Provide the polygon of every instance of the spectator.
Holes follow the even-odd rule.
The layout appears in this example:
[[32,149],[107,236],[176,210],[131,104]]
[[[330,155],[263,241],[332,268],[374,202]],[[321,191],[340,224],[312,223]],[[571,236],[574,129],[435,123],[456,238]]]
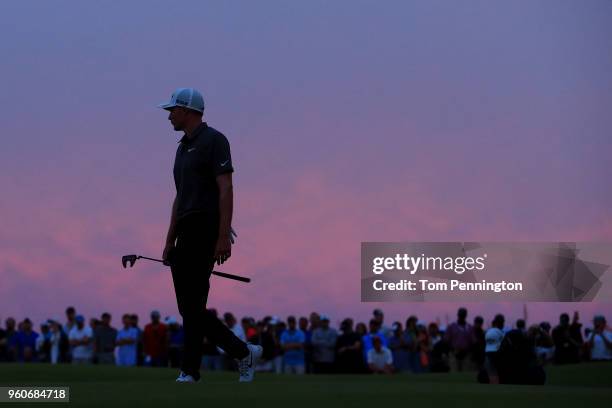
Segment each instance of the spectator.
[[36,339],[36,343],[35,348],[37,355],[37,361],[44,363],[50,363],[50,354],[51,344],[50,342],[51,334],[48,322],[47,320],[40,325],[41,333]]
[[167,367],[167,328],[165,324],[160,321],[160,311],[154,310],[150,313],[151,322],[146,325],[143,334],[143,347],[145,355],[145,364],[154,367]]
[[[439,327],[437,323],[431,322],[428,327],[429,336],[432,346],[437,346],[438,342],[442,341],[442,336],[440,332]],[[483,347],[484,349],[484,344]]]
[[6,342],[7,344],[6,336],[6,332],[0,326],[0,362],[4,362],[6,358]]
[[363,336],[367,335],[368,332],[366,324],[362,322],[360,322],[355,326],[355,330],[356,334],[360,336],[360,340]]
[[21,329],[16,333],[17,356],[17,361],[30,362],[36,361],[36,341],[39,335],[39,334],[32,330],[32,323],[28,317],[21,324]]
[[64,332],[68,334],[69,334],[72,329],[76,325],[75,321],[76,313],[75,308],[71,306],[69,306],[65,311],[66,318],[67,320],[63,328]]
[[274,338],[274,329],[272,324],[270,323],[272,319],[268,316],[261,321],[257,321],[257,330],[258,334],[255,343],[260,345],[264,348],[262,357],[256,369],[258,371],[272,372],[275,369],[274,364],[274,360],[276,356],[276,342]]
[[166,321],[167,327],[168,325],[169,342],[168,352],[170,367],[175,368],[179,368],[182,360],[182,352],[184,340],[184,333],[182,328],[174,317],[169,317]]
[[355,333],[361,336],[362,337],[368,334],[368,327],[365,322],[358,322],[355,326]]
[[69,333],[69,340],[72,347],[72,364],[88,364],[92,362],[93,352],[93,332],[90,326],[85,326],[85,318],[81,315],[77,315],[75,318],[75,325]]
[[386,347],[382,345],[381,336],[373,336],[373,347],[368,352],[367,357],[367,361],[369,369],[372,373],[389,374],[393,374],[393,359],[391,351]]
[[317,312],[312,312],[309,316],[309,334],[305,331],[306,337],[306,355],[307,373],[315,373],[313,356],[314,350],[313,352],[312,338],[312,334],[316,328],[320,327],[320,316]]
[[419,357],[419,362],[421,371],[428,371],[430,363],[429,358],[431,350],[431,347],[427,330],[424,324],[420,323],[417,326],[417,349]]
[[[93,334],[95,335],[96,328],[99,326],[100,322],[97,318],[93,317],[89,319],[89,326],[91,329]],[[92,337],[92,357],[91,362],[94,364],[98,364],[97,354],[95,351],[95,337]]]
[[65,344],[67,349],[64,352],[64,358],[66,362],[70,363],[72,360],[72,347],[69,342],[68,338],[71,331],[76,325],[75,320],[76,315],[76,311],[73,306],[69,306],[65,311],[66,318],[66,322],[63,327],[63,331],[65,334],[65,340],[66,340]]
[[123,328],[118,331],[116,343],[118,349],[117,356],[117,366],[137,366],[137,360],[138,345],[139,332],[133,325],[134,320],[132,315],[124,314],[122,318]]
[[477,370],[481,370],[483,368],[485,357],[485,348],[486,344],[485,337],[485,331],[483,328],[484,319],[480,316],[476,316],[473,323],[472,334],[473,337],[471,354],[473,363]]
[[593,361],[612,361],[612,332],[606,328],[606,321],[605,317],[601,315],[594,316],[594,327],[587,339],[587,343],[590,354],[590,359]]
[[96,328],[99,326],[100,322],[97,318],[93,317],[91,319],[90,317],[89,325],[92,330],[92,332],[95,332]]
[[291,374],[305,374],[305,358],[304,354],[305,336],[303,332],[296,327],[296,318],[293,316],[289,316],[287,320],[288,328],[280,335],[280,343],[284,352],[284,372]]
[[473,333],[472,326],[466,321],[467,315],[467,309],[463,308],[458,308],[457,321],[449,326],[445,334],[445,338],[449,345],[452,353],[451,361],[452,369],[460,372],[469,369],[470,356],[469,355],[473,345]]
[[313,311],[310,315],[310,330],[313,331],[319,327],[321,323],[321,317],[318,313],[314,312]]
[[409,359],[409,364],[410,370],[414,373],[418,373],[422,371],[420,362],[419,353],[417,349],[417,326],[418,318],[413,315],[406,320],[406,324],[404,336],[406,347],[408,351]]
[[111,326],[112,316],[106,312],[101,315],[101,321],[94,330],[94,346],[96,359],[99,364],[115,364],[115,356],[114,352],[116,346],[117,330]]
[[487,330],[485,334],[485,368],[490,384],[499,384],[499,377],[498,373],[499,367],[499,357],[498,353],[505,334],[503,331],[505,320],[504,316],[498,313],[495,317],[492,323],[492,327]]
[[448,372],[450,368],[448,363],[449,349],[446,342],[443,339],[437,323],[431,322],[428,327],[428,331],[432,349],[430,355],[430,372]]
[[380,334],[380,325],[379,320],[375,319],[371,319],[369,323],[369,333],[362,337],[363,350],[363,358],[367,363],[367,355],[369,350],[373,348],[373,339],[377,337],[381,338],[382,345],[386,347],[388,346],[388,339]]
[[139,326],[139,316],[136,314],[130,314],[131,323],[131,327],[135,329],[138,334],[136,345],[137,355],[137,361],[136,365],[142,366],[144,362],[144,353],[143,334],[143,330]]
[[299,330],[301,330],[305,335],[307,331],[310,331],[308,327],[309,322],[307,318],[303,316],[299,318],[298,325]]
[[4,323],[6,328],[3,332],[4,334],[2,338],[0,338],[0,361],[13,361],[17,360],[17,349],[15,325],[15,319],[9,316]]
[[337,333],[335,329],[329,327],[329,318],[323,314],[320,318],[320,327],[313,330],[312,339],[313,353],[314,373],[332,373],[335,359],[335,349],[337,338]]
[[247,341],[252,342],[254,338],[255,339],[257,338],[258,334],[256,325],[253,318],[249,317],[244,317],[241,321],[241,325],[246,337]]
[[365,365],[363,364],[361,335],[353,331],[353,320],[347,317],[341,324],[340,328],[342,333],[338,338],[336,344],[336,365],[338,373],[361,373],[365,372]]
[[306,373],[313,373],[312,350],[312,342],[311,344],[312,330],[308,328],[309,322],[308,318],[304,317],[300,317],[299,322],[299,329],[304,333],[305,337],[304,351],[305,355],[305,363]]
[[392,327],[392,335],[388,339],[388,347],[392,353],[394,367],[394,371],[399,372],[403,372],[410,371],[410,352],[412,345],[412,339],[404,331],[400,322],[395,322]]
[[516,329],[526,334],[527,331],[526,326],[526,321],[523,319],[518,319],[516,322]]
[[69,339],[69,333],[64,331],[64,326],[57,322],[56,323],[58,327],[60,340],[59,343],[59,362],[64,363],[70,363],[72,358],[71,347]]
[[560,314],[559,325],[552,330],[552,337],[555,349],[554,354],[554,362],[557,364],[567,364],[579,362],[579,354],[582,341],[580,330],[580,326],[577,321],[577,312],[574,316],[574,322],[570,325],[569,315],[565,313]]
[[57,321],[49,320],[48,322],[50,330],[50,335],[49,339],[50,345],[50,364],[59,364],[61,357],[62,328],[61,324]]
[[285,325],[277,316],[273,316],[268,322],[269,331],[273,340],[272,347],[273,351],[272,366],[272,371],[280,375],[283,371],[283,350],[280,341],[280,337],[281,333],[285,330]]
[[547,322],[540,322],[539,329],[536,334],[535,341],[536,353],[539,363],[542,364],[552,360],[554,355],[554,344],[550,333],[551,325]]
[[373,312],[373,318],[378,321],[380,328],[380,334],[386,338],[392,337],[393,331],[391,328],[384,325],[384,314],[382,310],[380,309],[375,309]]

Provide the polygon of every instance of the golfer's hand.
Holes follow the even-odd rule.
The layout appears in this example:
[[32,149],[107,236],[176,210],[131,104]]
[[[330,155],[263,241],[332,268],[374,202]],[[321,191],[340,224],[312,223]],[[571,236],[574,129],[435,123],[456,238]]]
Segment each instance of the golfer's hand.
[[230,236],[221,236],[218,238],[215,250],[214,259],[217,265],[223,264],[231,255],[231,242]]
[[162,257],[163,263],[164,265],[169,266],[170,266],[168,259],[170,253],[174,248],[175,246],[172,244],[166,244],[165,249],[164,247]]

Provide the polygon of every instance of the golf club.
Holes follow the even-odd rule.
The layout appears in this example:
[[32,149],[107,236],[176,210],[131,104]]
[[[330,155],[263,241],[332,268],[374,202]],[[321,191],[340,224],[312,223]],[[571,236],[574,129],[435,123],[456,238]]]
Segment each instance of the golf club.
[[[161,263],[167,266],[170,266],[162,260],[148,257],[139,255],[131,254],[133,255],[128,255],[122,256],[122,264],[125,269],[129,261],[130,267],[133,267],[137,259],[145,259]],[[213,275],[248,283],[252,280],[250,278],[217,271],[212,271]]]

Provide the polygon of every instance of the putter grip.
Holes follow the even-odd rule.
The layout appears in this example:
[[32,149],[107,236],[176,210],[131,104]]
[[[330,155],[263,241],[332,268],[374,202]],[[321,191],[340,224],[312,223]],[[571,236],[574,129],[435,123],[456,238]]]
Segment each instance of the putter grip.
[[218,276],[230,279],[248,283],[251,281],[250,278],[234,275],[217,271],[213,271],[212,274]]

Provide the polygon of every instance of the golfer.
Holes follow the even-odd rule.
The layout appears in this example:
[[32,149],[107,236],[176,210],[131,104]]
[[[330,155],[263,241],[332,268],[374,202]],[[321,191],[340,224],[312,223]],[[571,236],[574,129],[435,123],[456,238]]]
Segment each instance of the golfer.
[[158,106],[170,112],[168,118],[176,131],[185,132],[180,140],[175,159],[173,172],[177,194],[172,207],[171,218],[162,259],[170,265],[179,311],[183,318],[184,332],[184,354],[180,372],[177,382],[188,383],[198,382],[200,377],[201,351],[204,336],[238,361],[239,382],[252,382],[256,362],[262,355],[263,347],[243,342],[213,314],[205,310],[210,286],[209,281],[214,264],[223,264],[231,256],[231,224],[233,207],[232,166],[229,143],[226,137],[203,121],[204,103],[203,97],[197,90],[190,88],[179,88],[171,95],[171,100]]

